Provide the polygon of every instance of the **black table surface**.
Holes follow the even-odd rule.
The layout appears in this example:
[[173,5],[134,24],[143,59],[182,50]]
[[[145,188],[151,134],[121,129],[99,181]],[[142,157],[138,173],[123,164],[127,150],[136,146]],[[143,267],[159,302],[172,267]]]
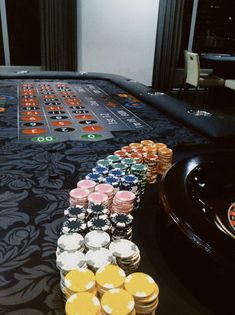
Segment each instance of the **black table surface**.
[[200,55],[201,61],[201,67],[206,66],[204,67],[209,67],[213,68],[213,72],[214,74],[222,77],[225,79],[231,78],[234,79],[235,77],[235,56],[228,56],[221,54],[215,54],[205,53]]
[[[0,286],[0,314],[17,315],[43,315],[64,314],[64,304],[59,287],[59,273],[55,264],[56,243],[60,233],[61,225],[63,221],[63,211],[68,205],[68,191],[75,187],[78,180],[83,178],[94,167],[97,160],[103,158],[131,142],[137,142],[147,138],[159,142],[165,143],[175,151],[175,161],[201,151],[213,150],[215,145],[213,141],[200,133],[185,126],[156,109],[145,101],[145,107],[143,111],[136,110],[132,111],[152,127],[152,131],[130,132],[116,132],[114,138],[97,142],[69,141],[46,145],[17,143],[11,133],[12,129],[16,128],[13,118],[15,111],[6,121],[6,116],[0,114],[0,175],[1,179],[0,194],[1,201],[0,208]],[[158,194],[158,184],[147,186],[145,194],[141,201],[140,209],[136,211],[134,223],[134,240],[140,248],[142,259],[140,269],[154,277],[160,287],[160,301],[158,314],[204,315],[223,314],[221,307],[216,307],[214,300],[215,289],[215,282],[214,274],[208,269],[199,280],[205,262],[201,254],[194,254],[192,247],[169,223],[159,203]],[[149,91],[149,88],[131,81],[127,81],[125,86],[121,83],[121,79],[106,80],[98,75],[90,80],[99,84],[111,95],[118,92],[129,91],[140,98],[143,91]],[[0,82],[0,92],[10,95],[13,91],[11,80],[22,80],[28,77],[16,77],[10,78],[2,78]],[[48,168],[48,155],[51,151],[56,155],[56,166],[59,178],[50,178]],[[59,80],[67,81],[72,79],[58,74]],[[216,297],[222,296],[221,290],[217,290]],[[77,80],[84,80],[80,75]],[[6,106],[13,106],[9,101]],[[35,80],[43,80],[42,77]]]

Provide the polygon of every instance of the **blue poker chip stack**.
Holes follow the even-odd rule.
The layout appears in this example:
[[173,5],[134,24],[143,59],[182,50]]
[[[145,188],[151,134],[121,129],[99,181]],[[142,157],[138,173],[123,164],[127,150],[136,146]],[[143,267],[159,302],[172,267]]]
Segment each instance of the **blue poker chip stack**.
[[104,178],[103,182],[107,184],[109,184],[113,186],[115,190],[118,190],[120,183],[120,179],[118,177],[112,176],[108,176]]
[[97,183],[101,183],[103,182],[103,178],[102,174],[93,172],[94,173],[90,173],[85,176],[85,179],[92,180],[96,182]]
[[120,186],[121,190],[127,190],[133,192],[135,194],[139,193],[138,192],[138,179],[135,175],[129,174],[130,175],[126,175],[121,178],[121,182]]
[[124,176],[125,176],[125,171],[122,170],[117,168],[113,168],[115,169],[110,170],[108,174],[109,176],[113,176],[114,177],[120,178]]
[[109,172],[109,169],[107,167],[101,166],[97,166],[93,168],[92,171],[93,173],[97,173],[102,175],[103,176],[107,176]]

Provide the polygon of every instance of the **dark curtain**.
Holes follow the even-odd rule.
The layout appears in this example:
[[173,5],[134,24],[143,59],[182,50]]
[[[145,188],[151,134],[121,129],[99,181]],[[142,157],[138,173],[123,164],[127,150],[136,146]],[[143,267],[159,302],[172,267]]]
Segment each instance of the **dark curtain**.
[[76,14],[77,10],[76,4],[76,0],[40,0],[41,22],[41,47],[42,64],[43,70],[64,71],[77,71],[77,48],[76,44],[77,40],[76,36],[77,32]]
[[157,30],[156,40],[155,55],[153,75],[153,87],[158,90],[169,94],[171,92],[174,76],[178,61],[180,50],[181,44],[182,28],[183,18],[184,4],[185,0],[160,0],[159,5],[159,12]]

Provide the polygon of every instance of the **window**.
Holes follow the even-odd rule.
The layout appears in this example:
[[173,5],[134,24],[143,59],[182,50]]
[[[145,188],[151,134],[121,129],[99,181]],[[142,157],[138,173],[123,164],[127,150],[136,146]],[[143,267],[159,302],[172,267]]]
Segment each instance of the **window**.
[[199,0],[196,24],[193,47],[193,51],[200,53],[205,52],[211,52],[226,53],[235,54],[235,0]]
[[40,33],[40,15],[39,0],[5,0],[6,6],[6,10],[8,26],[9,46],[10,53],[11,65],[34,66],[41,66],[41,56]]

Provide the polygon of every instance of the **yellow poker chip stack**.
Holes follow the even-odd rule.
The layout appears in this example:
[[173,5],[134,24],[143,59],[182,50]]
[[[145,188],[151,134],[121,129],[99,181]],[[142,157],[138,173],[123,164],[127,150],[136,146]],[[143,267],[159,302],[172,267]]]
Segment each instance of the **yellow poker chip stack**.
[[133,297],[135,301],[135,309],[137,314],[149,314],[153,313],[157,309],[159,301],[158,297],[159,295],[159,289],[156,283],[153,278],[148,275],[144,273],[133,273],[126,278],[124,286],[125,290],[129,292]]
[[104,294],[101,300],[101,306],[102,314],[105,315],[132,315],[136,314],[135,311],[135,303],[133,298],[131,294],[128,292],[122,289],[111,289]]
[[105,292],[106,292],[111,289],[119,288],[123,288],[125,279],[126,279],[126,275],[124,271],[119,267],[116,265],[111,265],[111,264],[103,267],[99,269],[96,273],[96,279],[98,292],[101,297]]
[[70,271],[65,277],[64,282],[64,292],[65,296],[67,299],[72,295],[76,293],[84,292],[88,292],[94,294],[92,295],[96,295],[97,290],[96,289],[96,285],[95,276],[93,272],[86,268],[81,268],[83,269],[78,269]]
[[97,297],[96,298],[93,294],[86,292],[80,292],[82,293],[77,293],[70,296],[66,303],[65,307],[65,311],[66,315],[94,315],[98,315],[102,314],[100,312],[101,308],[100,303]]

